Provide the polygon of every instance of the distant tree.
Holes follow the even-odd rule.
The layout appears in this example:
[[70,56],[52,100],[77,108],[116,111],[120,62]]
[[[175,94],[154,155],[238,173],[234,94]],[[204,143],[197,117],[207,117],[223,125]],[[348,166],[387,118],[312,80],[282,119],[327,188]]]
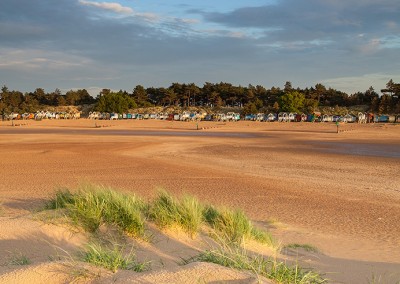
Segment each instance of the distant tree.
[[160,92],[162,96],[162,102],[163,106],[169,106],[174,105],[177,99],[177,96],[173,90],[174,89],[167,88],[169,89],[164,88],[160,88]]
[[273,105],[273,110],[276,112],[278,112],[280,108],[280,106],[278,102],[276,101]]
[[293,90],[292,83],[290,81],[286,81],[286,82],[284,86],[284,93],[286,94],[292,91]]
[[145,107],[151,105],[148,101],[148,96],[145,88],[141,85],[138,85],[134,88],[133,93],[133,98],[136,103],[139,107]]
[[286,93],[282,96],[281,96],[279,100],[279,104],[281,108],[282,111],[289,112],[301,112],[304,106],[305,98],[304,94],[301,93],[297,91],[291,91],[293,92]]
[[381,97],[378,109],[379,113],[390,113],[391,111],[391,107],[392,97],[389,95],[385,94]]
[[244,106],[243,111],[244,114],[255,114],[259,111],[258,110],[257,106],[253,103],[249,102],[251,103],[248,103]]
[[314,113],[316,110],[318,106],[318,101],[314,99],[305,99],[304,104],[304,112],[309,113]]
[[130,96],[123,92],[121,92],[115,93],[111,92],[101,96],[98,100],[97,104],[95,107],[96,110],[102,112],[107,112],[112,113],[110,112],[122,113],[126,112],[130,109],[137,107],[136,103],[135,102]]

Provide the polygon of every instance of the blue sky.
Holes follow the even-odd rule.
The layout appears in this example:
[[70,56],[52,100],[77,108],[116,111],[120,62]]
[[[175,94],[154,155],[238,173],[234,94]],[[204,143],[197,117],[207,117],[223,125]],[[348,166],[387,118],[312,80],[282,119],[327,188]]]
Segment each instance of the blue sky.
[[350,93],[364,91],[372,85],[378,92],[391,79],[400,83],[400,2],[396,0],[316,0],[192,1],[160,1],[138,0],[111,1],[71,0],[0,0],[0,83],[13,90],[32,91],[40,86],[48,93],[59,87],[64,92],[71,89],[84,88],[95,96],[103,88],[132,91],[138,83],[147,87],[167,87],[173,82],[189,83],[193,82],[200,86],[207,82],[217,83],[222,81],[244,86],[250,84],[257,85],[283,87],[286,81],[291,81],[294,87],[310,87],[318,83]]

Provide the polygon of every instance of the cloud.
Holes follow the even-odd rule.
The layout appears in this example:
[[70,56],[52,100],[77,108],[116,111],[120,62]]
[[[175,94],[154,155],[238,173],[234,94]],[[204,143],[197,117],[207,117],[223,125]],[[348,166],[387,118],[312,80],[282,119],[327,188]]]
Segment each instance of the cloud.
[[[200,85],[205,82],[226,81],[236,84],[282,85],[289,80],[295,86],[308,86],[326,78],[355,77],[383,72],[394,75],[399,70],[398,54],[400,27],[397,1],[382,0],[378,5],[372,0],[354,1],[281,0],[272,5],[257,7],[243,7],[230,12],[206,12],[194,9],[195,17],[204,16],[200,22],[181,12],[164,16],[153,10],[145,11],[125,10],[123,5],[109,6],[110,2],[99,2],[79,0],[0,0],[0,80],[0,85],[15,82],[15,89],[43,87],[47,89],[96,86],[114,89],[132,89],[137,84],[152,86],[167,86],[172,82],[194,82]],[[114,16],[107,13],[94,13],[92,8],[118,13]]]
[[273,4],[256,7],[244,7],[228,12],[205,12],[193,10],[190,12],[201,14],[206,22],[222,25],[232,28],[255,28],[264,30],[265,39],[269,41],[301,41],[324,40],[339,43],[347,36],[355,36],[363,33],[368,34],[373,38],[378,38],[390,33],[400,32],[399,25],[400,27],[400,3],[396,0],[386,0],[378,1],[363,0],[335,1],[305,0],[301,1],[295,0],[283,0],[277,1]]
[[128,7],[125,7],[118,3],[112,2],[95,2],[91,1],[79,0],[79,3],[86,6],[96,7],[102,9],[110,11],[117,13],[126,14],[131,14],[134,12],[132,8]]
[[380,93],[380,89],[383,89],[386,85],[387,82],[391,79],[400,77],[400,73],[395,74],[375,73],[368,73],[370,74],[365,74],[358,76],[341,77],[322,80],[321,79],[321,83],[333,88],[341,90],[346,90],[350,93],[355,93],[359,91],[363,92],[367,90],[371,86],[377,86],[381,88],[375,89],[376,93]]
[[81,57],[54,51],[47,51],[35,49],[20,49],[0,48],[0,68],[8,70],[20,70],[25,72],[29,72],[46,69],[50,71],[55,70],[59,71],[62,69],[73,69],[86,64],[90,64],[90,60]]

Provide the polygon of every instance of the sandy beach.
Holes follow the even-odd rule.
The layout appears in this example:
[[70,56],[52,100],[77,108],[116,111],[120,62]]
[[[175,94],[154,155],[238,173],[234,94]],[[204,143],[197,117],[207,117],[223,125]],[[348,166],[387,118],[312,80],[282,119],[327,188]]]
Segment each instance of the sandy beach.
[[[29,248],[27,235],[37,230],[31,220],[32,211],[37,209],[61,187],[73,188],[84,181],[110,186],[125,192],[132,192],[144,198],[153,198],[160,187],[178,196],[186,193],[196,196],[203,202],[243,209],[257,225],[268,230],[283,243],[307,243],[319,248],[319,254],[298,254],[299,261],[322,272],[333,283],[370,283],[374,277],[380,277],[384,283],[396,283],[400,278],[400,125],[386,124],[340,124],[338,134],[335,124],[314,123],[212,122],[179,122],[149,120],[143,121],[97,121],[82,119],[70,120],[17,121],[13,127],[9,121],[0,122],[0,200],[1,204],[0,227],[0,282],[5,283],[11,279],[24,284],[21,268],[5,265],[9,251],[24,251]],[[31,257],[36,264],[35,269],[47,269],[45,258],[37,251],[32,249]],[[219,279],[217,274],[206,279],[211,281],[243,278],[243,283],[248,283],[249,279],[228,271],[229,277]],[[56,233],[60,242],[67,244],[64,229],[58,228]],[[39,233],[48,237],[52,230],[50,225],[42,225]],[[78,246],[82,241],[77,237],[69,242]],[[153,275],[151,282],[166,281]],[[191,267],[186,273],[194,273],[195,267]],[[46,243],[36,244],[45,247]]]

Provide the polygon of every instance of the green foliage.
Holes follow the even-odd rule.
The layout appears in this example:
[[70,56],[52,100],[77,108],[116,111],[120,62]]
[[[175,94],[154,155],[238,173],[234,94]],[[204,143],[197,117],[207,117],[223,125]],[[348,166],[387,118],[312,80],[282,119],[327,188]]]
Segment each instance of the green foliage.
[[114,244],[112,248],[95,243],[91,243],[87,245],[87,249],[83,253],[83,260],[94,265],[98,266],[103,267],[110,270],[115,273],[118,269],[131,270],[137,272],[141,272],[149,270],[150,266],[150,262],[140,263],[136,262],[134,254],[131,251],[128,255],[124,255],[124,247],[119,246]]
[[164,191],[160,191],[157,197],[150,206],[149,215],[151,219],[159,226],[163,228],[166,227],[179,226],[192,237],[197,233],[203,221],[202,206],[197,199],[190,196],[186,196],[180,200],[174,198],[168,193]]
[[297,91],[292,91],[287,93],[286,93],[280,97],[279,101],[279,105],[280,105],[282,111],[287,112],[295,112],[300,113],[303,109],[305,101],[305,95]]
[[223,246],[225,247],[219,249],[206,251],[191,259],[185,262],[198,261],[209,262],[231,268],[250,271],[255,274],[271,279],[279,283],[285,283],[289,284],[296,283],[325,283],[326,281],[317,273],[311,271],[307,271],[301,268],[297,265],[290,267],[286,263],[267,258],[260,256],[249,256],[245,250],[235,247]]
[[248,217],[240,210],[236,210],[234,211],[226,208],[219,210],[212,206],[209,205],[204,208],[203,214],[204,218],[209,225],[219,232],[220,236],[226,241],[233,244],[241,244],[247,239],[252,239],[264,244],[266,244],[271,247],[277,247],[276,243],[272,236],[269,233],[254,227],[252,223]]
[[122,113],[126,112],[130,109],[138,107],[137,106],[135,102],[128,94],[121,92],[116,93],[110,92],[99,97],[97,104],[95,108],[95,109],[100,112],[104,112],[113,113],[111,112]]
[[133,195],[125,195],[108,188],[87,184],[89,185],[81,185],[80,189],[76,193],[72,193],[68,190],[61,190],[56,193],[56,197],[46,205],[46,209],[53,209],[66,208],[68,216],[75,222],[91,232],[95,232],[103,223],[115,225],[127,234],[137,237],[144,238],[145,236],[144,220],[140,211],[145,207],[143,203]]
[[317,248],[313,246],[308,244],[303,244],[294,243],[286,245],[285,244],[284,248],[295,249],[299,249],[299,248],[303,249],[308,252],[318,252],[318,250]]
[[249,103],[244,106],[243,111],[242,113],[245,114],[254,114],[258,112],[258,109],[256,105],[254,104],[256,103]]
[[12,265],[28,265],[32,263],[30,259],[26,256],[20,252],[16,252],[11,256],[9,264],[10,263]]
[[49,210],[56,209],[66,208],[68,205],[73,204],[75,196],[67,189],[66,188],[64,189],[60,189],[56,191],[55,198],[48,201],[45,205],[45,209]]

